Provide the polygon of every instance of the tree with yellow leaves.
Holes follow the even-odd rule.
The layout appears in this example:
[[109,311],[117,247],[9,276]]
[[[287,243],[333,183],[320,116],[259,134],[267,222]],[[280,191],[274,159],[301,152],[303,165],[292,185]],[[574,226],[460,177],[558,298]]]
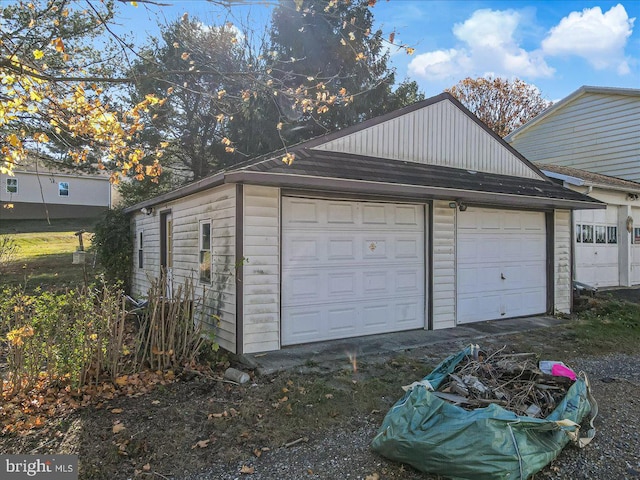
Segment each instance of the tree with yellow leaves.
[[[353,74],[334,64],[329,72],[320,72],[302,58],[282,56],[286,52],[273,50],[256,57],[251,70],[219,71],[215,64],[197,64],[186,45],[175,46],[185,65],[178,71],[167,72],[161,68],[148,69],[143,73],[148,79],[163,80],[166,87],[138,97],[132,104],[124,94],[124,87],[142,79],[132,76],[131,65],[142,57],[139,49],[115,34],[112,28],[119,8],[134,8],[140,2],[147,8],[163,8],[152,0],[133,2],[110,0],[13,0],[0,8],[0,170],[10,172],[33,154],[79,164],[90,162],[111,170],[115,181],[123,174],[140,179],[161,173],[160,161],[168,144],[162,137],[150,143],[141,137],[170,95],[180,89],[188,90],[193,83],[188,79],[213,74],[228,78],[241,76],[249,80],[237,95],[240,105],[237,118],[246,117],[245,128],[227,128],[230,134],[217,136],[225,153],[237,153],[235,133],[241,133],[253,121],[254,102],[263,97],[278,109],[278,118],[269,117],[274,124],[270,130],[285,148],[284,161],[291,162],[292,156],[286,154],[286,144],[296,136],[281,135],[290,118],[307,118],[322,126],[322,131],[343,126],[345,121],[315,121],[328,115],[331,110],[350,104],[352,99],[372,92],[382,85],[387,90],[392,80],[377,70],[374,82],[344,83]],[[339,56],[361,66],[375,62],[383,42],[393,44],[393,34],[384,40],[380,32],[371,32],[369,28],[360,28],[358,20],[350,11],[364,13],[375,1],[359,2],[352,9],[350,0],[333,0],[326,2],[295,0],[281,5],[308,19],[325,18],[333,30],[332,38],[343,51]],[[232,115],[222,112],[215,118],[222,126],[229,127]],[[224,88],[205,93],[215,100],[224,96]],[[347,124],[359,120],[367,113],[347,114]],[[174,85],[169,75],[182,75],[186,80]],[[376,50],[359,48],[368,38]],[[212,8],[225,8],[224,3],[211,0]],[[245,141],[244,145],[256,145],[254,141]],[[410,53],[410,47],[400,46]]]
[[[118,75],[112,67],[113,59],[107,50],[100,50],[95,43],[106,32],[114,14],[114,5],[112,1],[72,2],[66,0],[28,1],[20,0],[0,8],[1,34],[0,43],[0,171],[7,174],[26,162],[29,155],[49,157],[55,152],[63,152],[62,157],[78,164],[91,161],[101,166],[108,165],[114,171],[113,178],[131,171],[141,178],[147,175],[155,176],[161,171],[159,159],[162,154],[159,149],[147,150],[131,146],[131,141],[144,127],[142,120],[144,114],[165,100],[150,95],[136,104],[125,107],[118,105],[108,91],[108,87],[131,81]],[[156,159],[143,168],[140,160],[150,155]],[[129,47],[121,45],[115,51],[118,56]]]

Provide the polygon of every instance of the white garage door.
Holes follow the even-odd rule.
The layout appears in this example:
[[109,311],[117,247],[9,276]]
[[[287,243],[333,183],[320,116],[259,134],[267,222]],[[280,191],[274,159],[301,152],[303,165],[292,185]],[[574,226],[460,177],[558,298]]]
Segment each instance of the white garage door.
[[640,284],[640,208],[632,208],[632,217],[634,221],[632,230],[631,247],[631,265],[630,280],[632,285],[636,285]]
[[546,312],[546,241],[544,213],[473,208],[469,207],[466,212],[457,212],[457,324],[537,314]]
[[598,287],[619,286],[618,229],[617,225],[618,219],[617,206],[608,206],[606,210],[579,210],[575,212],[575,279],[586,284]]
[[282,258],[282,344],[286,345],[420,328],[425,326],[425,247],[424,208],[420,205],[325,200],[283,197]]

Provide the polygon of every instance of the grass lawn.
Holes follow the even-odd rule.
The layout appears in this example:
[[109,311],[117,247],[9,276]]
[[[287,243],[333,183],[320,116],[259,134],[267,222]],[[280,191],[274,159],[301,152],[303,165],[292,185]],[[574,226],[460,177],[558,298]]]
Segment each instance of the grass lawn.
[[0,285],[24,285],[29,293],[38,287],[45,289],[62,289],[82,284],[86,276],[91,279],[94,274],[94,257],[92,251],[86,254],[86,264],[72,264],[73,254],[78,248],[78,238],[74,233],[80,230],[87,230],[83,242],[86,251],[89,247],[93,223],[89,220],[59,220],[50,222],[29,220],[23,221],[1,222],[0,227],[0,238],[10,238],[15,244],[15,252],[9,261],[0,263]]

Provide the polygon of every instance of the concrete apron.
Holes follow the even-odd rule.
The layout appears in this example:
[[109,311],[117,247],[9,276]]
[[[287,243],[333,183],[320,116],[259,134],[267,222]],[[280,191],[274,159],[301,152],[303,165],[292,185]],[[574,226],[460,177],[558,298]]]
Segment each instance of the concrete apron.
[[[481,338],[493,337],[519,333],[537,329],[553,327],[565,323],[569,320],[545,316],[538,316],[512,319],[496,320],[460,325],[452,328],[439,330],[414,330],[298,345],[285,347],[278,351],[242,355],[235,357],[239,362],[261,375],[267,375],[282,371],[293,370],[297,372],[309,371],[336,370],[349,364],[349,355],[356,355],[358,360],[362,359],[369,362],[384,361],[392,354],[443,343],[455,343],[464,345],[474,343],[482,345]],[[454,349],[449,353],[456,353]]]

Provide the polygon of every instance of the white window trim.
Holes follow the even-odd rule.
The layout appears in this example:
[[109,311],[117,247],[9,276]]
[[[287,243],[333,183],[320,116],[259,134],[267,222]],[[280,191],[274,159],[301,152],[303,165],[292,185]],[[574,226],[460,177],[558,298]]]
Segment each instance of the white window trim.
[[[576,223],[575,228],[575,242],[578,243],[588,245],[618,245],[618,228],[616,225],[596,223]],[[596,234],[598,227],[604,228],[604,242],[597,242],[596,240],[597,234]],[[591,230],[591,241],[584,241],[583,235],[584,227],[589,227]],[[611,228],[615,229],[616,235],[616,242],[610,242],[609,232]]]
[[[70,195],[70,191],[69,182],[58,182],[58,196],[61,197],[69,197]],[[62,184],[66,184],[66,190],[67,194],[66,195],[62,195],[61,190],[62,192]]]
[[138,260],[137,264],[139,269],[143,269],[144,267],[144,259],[143,238],[143,234],[144,230],[139,230],[138,235],[137,241],[138,245]]
[[[212,274],[213,267],[212,262],[212,223],[211,219],[207,219],[199,221],[198,232],[198,269],[199,273],[198,278],[200,283],[210,285],[213,279]],[[203,279],[202,273],[200,272],[201,260],[202,253],[206,251],[203,247],[203,226],[207,224],[209,225],[209,279]]]
[[[8,178],[6,178],[5,185],[5,192],[11,195],[17,195],[19,192],[19,183],[18,178],[12,177]],[[15,187],[16,191],[14,192],[9,191],[9,186],[10,188],[9,182],[12,181],[16,183],[11,187]]]

